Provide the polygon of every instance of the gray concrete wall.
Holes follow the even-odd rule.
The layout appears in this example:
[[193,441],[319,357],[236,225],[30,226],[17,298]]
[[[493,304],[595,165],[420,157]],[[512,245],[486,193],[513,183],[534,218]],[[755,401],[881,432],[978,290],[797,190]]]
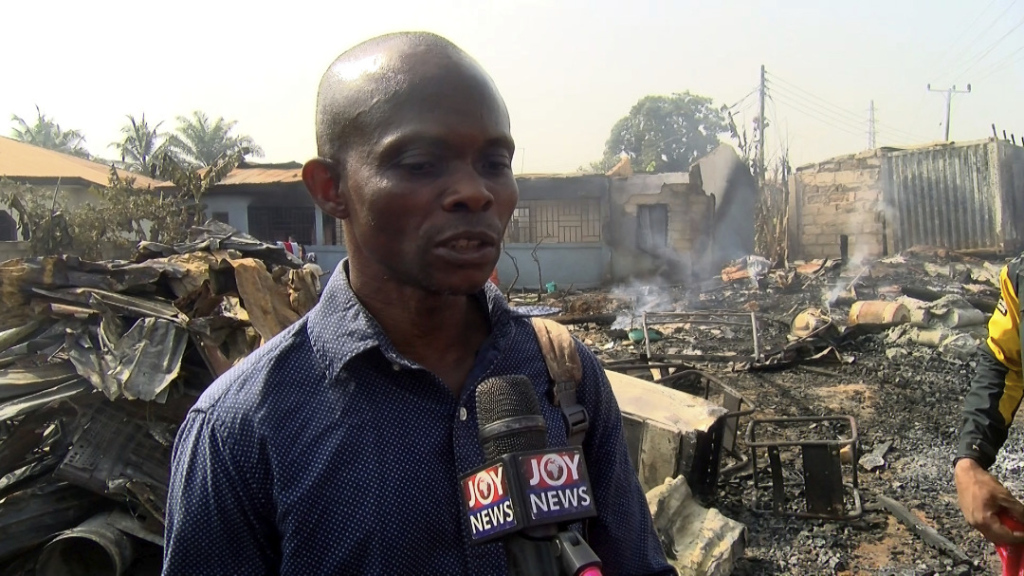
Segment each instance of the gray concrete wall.
[[229,217],[229,225],[240,231],[248,232],[248,208],[250,201],[250,197],[239,195],[207,195],[201,200],[206,206],[206,211],[207,217],[212,217],[212,212],[227,212]]
[[710,264],[715,267],[722,263],[751,254],[754,250],[755,218],[759,194],[757,184],[748,167],[731,146],[723,144],[697,162],[701,187],[706,193],[716,197],[714,236],[715,258]]
[[[600,286],[610,280],[611,260],[611,249],[601,243],[585,243],[573,244],[566,243],[560,244],[540,245],[537,249],[537,258],[540,263],[543,283],[555,282],[561,290],[571,285],[577,288],[591,288]],[[508,254],[503,253],[498,265],[498,273],[501,286],[505,289],[515,277],[515,267],[508,253],[516,259],[520,272],[516,287],[520,288],[535,289],[539,288],[537,265],[531,256],[534,246],[529,244],[510,244],[505,246],[505,250]]]
[[317,263],[324,271],[328,275],[346,258],[348,254],[345,246],[339,245],[312,245],[304,247],[307,253],[315,253],[317,257]]
[[[582,243],[541,245],[536,251],[540,262],[544,283],[555,282],[561,290],[571,285],[577,288],[594,288],[606,283],[610,278],[612,252],[604,244]],[[530,256],[534,246],[530,244],[509,244],[504,247],[507,252],[516,258],[520,271],[516,288],[538,289],[537,265]],[[347,255],[345,246],[307,246],[307,251],[317,254],[318,265],[325,271],[324,283]],[[503,252],[498,265],[499,282],[506,289],[515,277],[515,267],[508,255]]]

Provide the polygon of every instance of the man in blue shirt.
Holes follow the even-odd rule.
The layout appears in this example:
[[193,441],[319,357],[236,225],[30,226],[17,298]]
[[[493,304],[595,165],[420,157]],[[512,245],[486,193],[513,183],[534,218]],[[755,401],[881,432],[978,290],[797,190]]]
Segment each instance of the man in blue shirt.
[[[506,562],[502,543],[470,544],[470,529],[461,512],[459,478],[485,461],[477,435],[474,392],[481,381],[497,375],[525,375],[533,381],[548,427],[549,445],[567,445],[562,412],[547,399],[548,373],[530,320],[516,314],[487,280],[499,257],[502,236],[519,197],[511,166],[514,149],[507,110],[491,79],[472,58],[446,40],[426,33],[402,33],[371,39],[340,56],[322,77],[317,104],[318,159],[306,163],[302,176],[313,198],[324,211],[343,220],[349,259],[333,273],[319,304],[304,318],[267,343],[211,386],[192,408],[176,440],[167,516],[164,575],[504,574]],[[610,574],[672,574],[656,537],[642,491],[627,456],[619,410],[597,359],[577,342],[584,373],[577,398],[591,416],[583,447],[599,517],[587,522],[586,537]]]

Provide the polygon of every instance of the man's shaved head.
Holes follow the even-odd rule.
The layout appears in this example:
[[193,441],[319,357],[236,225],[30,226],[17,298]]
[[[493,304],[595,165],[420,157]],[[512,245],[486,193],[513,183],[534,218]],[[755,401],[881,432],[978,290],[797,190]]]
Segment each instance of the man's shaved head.
[[430,83],[443,83],[445,78],[455,75],[473,78],[505,106],[492,80],[477,62],[459,47],[443,37],[427,32],[398,32],[377,37],[359,44],[340,55],[330,66],[323,76],[319,85],[316,112],[316,130],[318,157],[338,162],[349,145],[356,139],[368,136],[367,131],[379,123],[387,114],[397,94],[428,88]]

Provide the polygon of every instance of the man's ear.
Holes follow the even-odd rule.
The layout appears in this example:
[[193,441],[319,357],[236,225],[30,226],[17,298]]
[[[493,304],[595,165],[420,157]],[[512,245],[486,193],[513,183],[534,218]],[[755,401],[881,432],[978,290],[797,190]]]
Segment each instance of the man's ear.
[[335,164],[331,161],[320,158],[315,158],[305,163],[302,170],[303,181],[314,202],[326,213],[338,219],[347,219],[349,215],[349,210],[344,196],[341,191],[341,175]]

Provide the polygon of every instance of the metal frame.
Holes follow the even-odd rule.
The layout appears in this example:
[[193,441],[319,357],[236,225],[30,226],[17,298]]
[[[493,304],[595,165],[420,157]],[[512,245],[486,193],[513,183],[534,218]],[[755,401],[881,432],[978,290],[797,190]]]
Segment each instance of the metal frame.
[[671,387],[675,389],[674,383],[687,377],[698,376],[704,383],[703,399],[709,400],[712,384],[723,393],[722,406],[729,411],[723,418],[722,449],[738,462],[719,471],[719,478],[727,477],[747,467],[751,460],[737,447],[740,418],[752,415],[756,411],[757,406],[734,389],[728,386],[721,380],[705,372],[695,369],[687,369],[656,380],[655,382]]
[[[753,357],[756,362],[760,357],[760,347],[757,314],[752,312],[718,311],[703,311],[699,312],[643,312],[641,317],[646,357],[651,358],[651,351],[648,330],[649,325],[672,323],[680,321],[692,324],[707,324],[721,326],[750,326],[752,330],[752,337],[754,349]],[[716,317],[748,317],[751,322],[733,322],[709,319]],[[671,318],[671,320],[657,320],[658,317]],[[656,319],[654,321],[649,320],[649,316]]]
[[[853,520],[862,516],[863,508],[858,485],[857,467],[859,439],[856,422],[852,416],[804,417],[752,419],[746,432],[746,443],[751,451],[755,497],[759,501],[761,492],[771,487],[773,513],[784,516],[813,519],[842,520]],[[763,424],[821,423],[821,422],[846,422],[850,428],[850,438],[838,440],[756,441],[756,427]],[[804,471],[803,486],[807,504],[807,512],[788,512],[783,509],[787,498],[786,487],[799,486],[799,482],[786,482],[783,477],[780,448],[800,448]],[[760,447],[767,451],[772,484],[762,483],[757,454]],[[851,482],[845,483],[843,477],[840,450],[849,445],[852,455],[852,464]],[[854,503],[852,510],[846,510],[845,498],[849,490]]]

